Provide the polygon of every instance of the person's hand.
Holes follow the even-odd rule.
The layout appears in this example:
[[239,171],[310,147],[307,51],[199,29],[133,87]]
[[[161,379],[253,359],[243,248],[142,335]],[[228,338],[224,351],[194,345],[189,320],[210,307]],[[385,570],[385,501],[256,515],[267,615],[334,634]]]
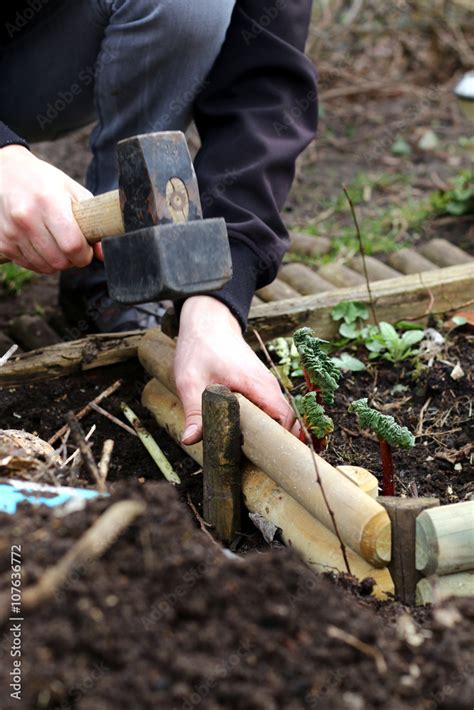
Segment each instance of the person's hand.
[[72,203],[92,197],[91,193],[61,171],[36,157],[24,146],[13,145],[0,148],[0,253],[16,263],[35,272],[48,274],[75,266],[80,267],[86,266],[92,259],[93,252],[82,233],[72,213]]
[[197,296],[188,299],[183,306],[180,319],[180,327],[175,362],[175,379],[178,393],[184,408],[186,420],[182,443],[188,445],[196,443],[202,438],[202,420],[201,399],[204,389],[211,384],[221,384],[244,395],[289,430],[294,422],[293,411],[281,392],[278,382],[243,339],[239,323],[224,304],[209,296]]

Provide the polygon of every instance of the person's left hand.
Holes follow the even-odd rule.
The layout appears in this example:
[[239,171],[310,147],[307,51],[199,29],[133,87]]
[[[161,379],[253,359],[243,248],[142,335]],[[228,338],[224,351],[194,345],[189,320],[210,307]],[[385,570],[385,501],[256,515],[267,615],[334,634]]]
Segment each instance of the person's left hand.
[[188,299],[184,304],[181,313],[179,334],[175,362],[175,377],[178,394],[184,407],[186,420],[182,443],[186,445],[197,443],[202,437],[202,420],[201,397],[206,387],[211,384],[223,384],[233,391],[241,393],[289,430],[294,422],[293,410],[282,394],[277,380],[244,341],[239,323],[224,304],[209,296],[197,296]]

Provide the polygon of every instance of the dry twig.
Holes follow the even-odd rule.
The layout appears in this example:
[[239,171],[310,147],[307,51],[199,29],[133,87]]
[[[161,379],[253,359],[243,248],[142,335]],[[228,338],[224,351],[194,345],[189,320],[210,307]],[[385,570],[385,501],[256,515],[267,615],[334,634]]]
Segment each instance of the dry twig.
[[124,414],[135,430],[140,440],[150,455],[165,478],[172,484],[181,484],[180,478],[153,437],[143,425],[141,421],[126,403],[122,401],[121,408]]
[[136,438],[137,434],[134,429],[133,429],[113,415],[95,403],[91,403],[91,409],[92,409],[106,418]]
[[8,361],[15,353],[18,349],[18,345],[14,343],[2,357],[0,357],[0,367],[4,366]]
[[101,457],[98,467],[99,474],[102,481],[104,485],[105,485],[110,465],[112,455],[114,447],[114,441],[110,439],[106,439],[103,445]]
[[101,492],[106,492],[106,487],[104,482],[101,478],[97,465],[92,454],[91,448],[89,444],[86,440],[81,426],[77,420],[73,412],[69,412],[66,417],[71,433],[73,439],[81,454],[82,460],[87,471],[96,483],[97,489]]
[[[79,421],[90,412],[94,404],[97,405],[116,391],[124,382],[120,379],[119,379],[107,388],[93,400],[83,407],[80,411],[75,414],[76,419]],[[69,427],[66,424],[58,430],[47,442],[52,445],[67,432]]]
[[190,508],[195,516],[201,529],[213,544],[222,550],[221,546],[214,538],[210,532],[207,528],[208,524],[202,517],[197,510],[192,500],[189,491],[186,496],[187,503]]
[[364,276],[368,293],[369,301],[373,319],[375,324],[379,327],[379,321],[376,313],[375,306],[370,284],[366,263],[365,252],[360,229],[354,205],[351,197],[345,185],[341,185],[349,204],[355,227],[361,256],[363,265]]
[[339,640],[356,649],[365,655],[373,658],[377,671],[381,674],[385,674],[387,671],[387,664],[383,655],[377,648],[362,641],[353,635],[333,625],[329,625],[327,628],[327,635],[331,638]]

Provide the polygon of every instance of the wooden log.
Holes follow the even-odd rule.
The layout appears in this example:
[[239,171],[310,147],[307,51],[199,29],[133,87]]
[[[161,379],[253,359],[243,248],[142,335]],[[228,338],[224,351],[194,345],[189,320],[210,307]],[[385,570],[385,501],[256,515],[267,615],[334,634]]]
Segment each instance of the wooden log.
[[[250,512],[259,514],[280,529],[282,539],[286,546],[292,547],[303,560],[318,573],[334,571],[346,571],[338,537],[312,516],[286,492],[261,471],[248,466],[243,473],[242,484],[245,503]],[[395,591],[388,568],[375,568],[348,547],[346,552],[351,572],[359,581],[370,576],[376,581],[374,595],[382,599]]]
[[290,252],[310,257],[316,258],[326,254],[331,250],[331,241],[329,238],[321,236],[313,236],[305,234],[295,233],[290,233]]
[[75,341],[62,343],[23,354],[9,362],[0,369],[0,386],[9,386],[54,378],[109,365],[124,361],[136,356],[139,343],[144,336],[145,331],[130,331],[130,332],[94,335]]
[[[242,482],[245,503],[251,512],[256,512],[281,529],[284,542],[293,548],[311,568],[318,572],[334,570],[346,571],[338,539],[335,535],[316,520],[298,503],[259,469],[244,459]],[[142,403],[153,415],[159,425],[199,464],[203,464],[203,448],[201,443],[191,446],[181,445],[181,437],[184,430],[184,412],[179,399],[157,380],[153,379],[146,386],[143,392]],[[374,595],[384,599],[385,593],[393,593],[393,584],[387,568],[378,569],[373,567],[348,547],[346,551],[350,563],[351,571],[359,580],[369,576],[377,580]]]
[[445,239],[438,238],[431,240],[418,248],[418,252],[435,264],[440,267],[444,267],[465,264],[473,261],[473,257],[466,252]]
[[341,472],[364,492],[371,497],[375,499],[378,497],[378,487],[379,489],[378,479],[368,470],[362,467],[350,465],[337,466],[337,470]]
[[[397,278],[401,276],[401,273],[377,259],[371,256],[365,256],[365,262],[370,283],[373,282],[386,279]],[[350,267],[358,273],[364,275],[364,270],[363,261],[361,256],[356,256],[349,260]]]
[[335,288],[331,283],[320,276],[309,267],[304,264],[295,262],[283,265],[280,269],[279,274],[280,279],[284,281],[302,294],[307,295],[324,292]]
[[[240,407],[240,417],[243,440],[242,450],[248,459],[268,475],[328,528],[332,530],[332,519],[316,479],[314,463],[310,449],[242,395],[236,394]],[[320,457],[316,456],[317,467],[327,498],[336,518],[340,534],[345,543],[364,558],[375,566],[383,566],[390,560],[390,522],[387,514],[379,504],[356,487],[340,472]],[[147,333],[139,349],[139,357],[142,364],[149,373],[160,380],[165,386],[175,392],[173,372],[174,343],[157,329]]]
[[289,285],[277,277],[272,283],[256,291],[257,296],[265,302],[271,302],[295,298],[299,298],[301,294]]
[[392,556],[389,568],[395,587],[395,593],[404,604],[414,605],[416,601],[416,586],[420,576],[415,567],[415,554],[416,520],[421,511],[439,505],[439,501],[435,498],[404,498],[384,496],[379,498],[381,505],[387,510],[392,526]]
[[388,260],[389,264],[399,271],[404,274],[415,274],[423,272],[431,271],[436,268],[436,265],[413,249],[408,248],[404,248],[389,255]]
[[[405,318],[419,319],[430,313],[443,313],[460,308],[474,299],[474,277],[472,264],[465,264],[398,278],[375,282],[371,287],[378,318],[392,323]],[[291,334],[296,329],[304,325],[314,328],[320,338],[330,339],[337,336],[339,326],[331,319],[331,309],[343,300],[355,300],[369,304],[366,285],[355,287],[339,289],[322,294],[307,296],[278,303],[268,304],[251,309],[250,315],[249,330],[253,327],[257,329],[264,340]],[[253,343],[253,337],[248,338]]]
[[264,301],[256,295],[254,295],[251,302],[251,306],[263,305]]
[[464,572],[438,577],[433,577],[423,578],[418,582],[416,590],[416,603],[419,605],[438,603],[452,596],[459,597],[474,596],[474,570]]
[[239,407],[237,399],[227,388],[220,385],[210,385],[204,392],[202,398],[203,426],[203,510],[205,520],[213,526],[216,537],[224,543],[231,543],[240,527],[241,521],[241,476],[240,472],[241,454],[241,437],[239,421]]
[[474,570],[474,500],[447,505],[423,512],[416,521],[416,567],[423,575],[428,576],[433,574],[442,575],[451,574],[468,570]]
[[9,331],[15,342],[19,343],[23,349],[29,351],[50,346],[61,342],[62,340],[59,336],[42,317],[35,315],[28,315],[24,314],[14,319],[10,324]]
[[[240,406],[243,441],[243,452],[250,461],[261,469],[273,480],[285,490],[328,529],[332,530],[332,519],[317,481],[314,462],[310,449],[242,395],[237,394]],[[342,541],[375,566],[383,566],[390,560],[390,526],[387,514],[379,504],[364,493],[336,469],[316,454],[315,458],[319,477],[322,482],[328,503],[334,514]]]
[[341,288],[365,284],[365,277],[353,270],[339,263],[330,263],[321,267],[318,272],[325,280],[330,282],[333,286]]

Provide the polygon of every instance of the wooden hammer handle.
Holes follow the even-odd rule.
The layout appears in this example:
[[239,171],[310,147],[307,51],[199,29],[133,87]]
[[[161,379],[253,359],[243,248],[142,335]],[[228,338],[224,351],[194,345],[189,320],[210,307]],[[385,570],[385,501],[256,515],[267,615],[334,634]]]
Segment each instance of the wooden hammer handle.
[[[119,196],[119,191],[115,190],[84,201],[72,204],[72,210],[75,218],[81,230],[89,244],[95,244],[103,238],[124,233],[124,228]],[[0,264],[9,263],[9,259],[5,258],[0,253]]]

